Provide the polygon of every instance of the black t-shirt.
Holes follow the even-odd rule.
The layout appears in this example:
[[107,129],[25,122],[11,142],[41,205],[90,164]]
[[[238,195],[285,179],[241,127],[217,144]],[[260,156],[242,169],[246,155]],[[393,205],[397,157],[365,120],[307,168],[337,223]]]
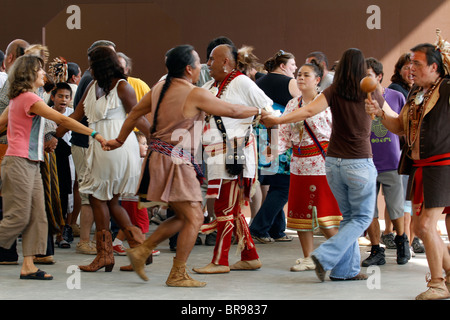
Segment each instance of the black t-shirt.
[[281,106],[285,107],[289,101],[293,98],[289,91],[289,82],[293,79],[287,76],[275,73],[269,73],[256,80],[256,84],[264,91],[266,95],[276,103],[281,105]]

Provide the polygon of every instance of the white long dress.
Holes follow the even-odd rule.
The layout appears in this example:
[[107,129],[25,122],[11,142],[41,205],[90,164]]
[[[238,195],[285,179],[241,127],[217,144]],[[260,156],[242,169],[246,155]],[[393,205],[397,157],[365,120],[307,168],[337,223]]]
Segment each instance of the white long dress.
[[[138,141],[134,134],[129,136],[122,147],[112,151],[104,151],[100,143],[91,138],[89,140],[89,145],[86,157],[86,162],[87,168],[80,184],[80,192],[90,194],[97,199],[105,201],[110,200],[117,194],[128,196],[135,195],[140,177],[141,167],[139,148]],[[121,81],[127,80],[119,80],[114,88],[107,96],[103,96],[97,99],[96,94],[96,83],[92,85],[88,92],[84,102],[84,110],[90,127],[98,132],[107,140],[113,139],[117,138],[126,117],[126,112],[117,92],[117,87]]]

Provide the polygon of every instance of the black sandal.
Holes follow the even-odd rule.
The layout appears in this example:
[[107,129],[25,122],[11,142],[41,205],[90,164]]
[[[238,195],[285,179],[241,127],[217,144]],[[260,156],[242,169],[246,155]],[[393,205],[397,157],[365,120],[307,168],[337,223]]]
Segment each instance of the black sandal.
[[34,273],[33,273],[26,275],[20,275],[20,279],[31,280],[52,280],[54,276],[46,277],[47,273],[44,271],[39,269]]

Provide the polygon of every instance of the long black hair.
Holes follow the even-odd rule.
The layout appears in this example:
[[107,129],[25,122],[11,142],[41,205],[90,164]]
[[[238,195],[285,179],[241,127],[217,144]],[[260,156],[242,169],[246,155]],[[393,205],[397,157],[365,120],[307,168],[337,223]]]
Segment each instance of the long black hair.
[[363,91],[360,88],[360,82],[367,74],[367,69],[363,53],[358,49],[354,48],[350,48],[343,53],[336,70],[333,83],[336,87],[337,93],[344,98],[351,101],[358,101],[364,99],[365,95]]
[[108,47],[101,46],[91,50],[88,54],[90,63],[90,67],[93,76],[95,80],[97,80],[98,85],[105,93],[107,97],[111,89],[111,85],[114,78],[123,79],[127,79],[123,69],[118,59],[118,57],[115,51]]
[[166,54],[166,66],[168,73],[166,77],[165,82],[163,86],[155,109],[153,123],[151,130],[152,135],[156,130],[157,123],[157,119],[159,108],[164,97],[172,82],[172,78],[181,78],[185,75],[186,66],[191,65],[189,66],[195,67],[194,47],[190,45],[181,45],[176,47],[169,50]]

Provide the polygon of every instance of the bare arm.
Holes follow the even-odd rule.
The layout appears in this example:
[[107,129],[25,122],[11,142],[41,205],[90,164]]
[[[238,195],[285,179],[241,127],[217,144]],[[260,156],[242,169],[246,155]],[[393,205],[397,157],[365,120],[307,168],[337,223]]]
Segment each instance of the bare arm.
[[297,97],[301,95],[301,92],[299,88],[298,87],[297,80],[295,79],[291,79],[289,83],[289,91],[292,97]]
[[316,99],[306,106],[298,109],[292,112],[279,117],[274,116],[270,115],[266,116],[263,116],[262,121],[265,126],[270,127],[280,124],[295,123],[304,120],[317,114],[323,111],[328,107],[328,103],[324,95],[320,94]]
[[[257,106],[252,107],[232,104],[219,99],[212,94],[208,90],[201,88],[193,89],[186,102],[186,113],[198,113],[199,109],[209,114],[228,117],[233,118],[243,119],[258,115],[260,110]],[[265,110],[261,110],[262,114],[266,114]]]
[[[259,109],[264,116],[267,112],[258,108],[231,104],[217,98],[208,91],[202,88],[194,88],[187,98],[184,113],[186,117],[193,117],[201,111],[216,115],[243,119],[254,116],[259,114]],[[146,114],[151,112],[152,107],[151,102],[151,91],[144,96],[136,106],[132,109],[124,123],[117,139],[108,141],[106,150],[113,150],[121,146],[135,126],[139,119]]]
[[[95,131],[83,125],[79,122],[69,117],[65,116],[51,108],[45,103],[41,100],[32,105],[30,109],[30,113],[40,115],[40,116],[53,121],[58,124],[68,129],[76,132],[81,134],[90,135]],[[104,142],[104,138],[98,133],[95,137],[96,140],[100,142]]]

